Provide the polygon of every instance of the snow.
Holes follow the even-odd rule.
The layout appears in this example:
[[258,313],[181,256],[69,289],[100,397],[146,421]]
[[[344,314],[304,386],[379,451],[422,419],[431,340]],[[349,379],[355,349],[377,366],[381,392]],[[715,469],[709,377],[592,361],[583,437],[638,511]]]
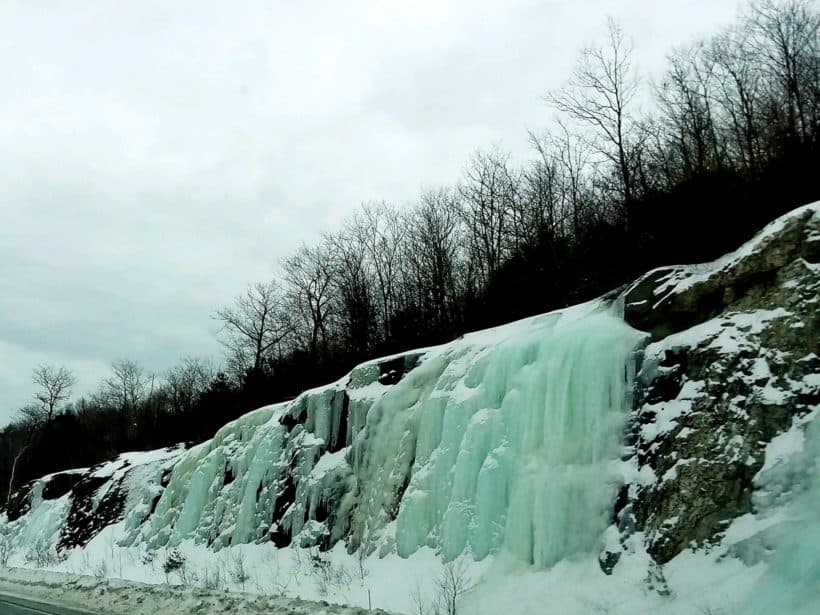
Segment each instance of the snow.
[[219,614],[229,612],[237,612],[253,614],[286,613],[293,615],[354,615],[373,612],[362,608],[347,607],[318,602],[310,602],[278,596],[260,597],[256,595],[237,593],[228,594],[220,591],[191,587],[160,585],[149,585],[121,580],[111,580],[79,575],[18,569],[2,569],[0,573],[0,590],[3,594],[42,601],[65,607],[88,608],[111,615],[154,615],[158,613],[202,613]]
[[[51,572],[10,570],[0,571],[0,590],[5,589],[3,579],[10,577],[49,586],[63,597],[61,586],[73,592],[74,604],[96,606],[107,613],[197,612],[215,613],[230,612],[352,613],[356,610],[324,606],[319,601],[353,607],[383,609],[392,613],[416,613],[413,594],[418,590],[428,602],[436,597],[436,580],[444,569],[439,555],[430,548],[420,549],[407,559],[391,554],[381,558],[373,555],[361,560],[338,547],[323,555],[324,570],[313,564],[316,550],[290,548],[277,550],[271,543],[235,545],[216,552],[187,540],[178,547],[186,562],[184,570],[165,575],[161,568],[168,552],[160,548],[149,561],[144,547],[116,547],[117,527],[105,529],[86,549],[74,549],[65,560],[50,566]],[[583,554],[567,558],[542,571],[509,554],[501,553],[478,562],[463,557],[464,577],[471,589],[461,599],[459,612],[477,615],[527,615],[534,613],[562,615],[585,615],[602,612],[617,615],[658,612],[683,615],[736,605],[749,593],[766,569],[762,564],[746,565],[734,558],[723,558],[720,554],[686,551],[666,566],[663,573],[673,594],[666,596],[647,590],[646,575],[651,563],[636,534],[610,577],[602,573],[595,555]],[[248,574],[242,583],[236,573],[239,560]],[[29,596],[49,595],[32,593],[27,585],[22,592]],[[314,601],[309,604],[294,602],[294,598]],[[113,580],[102,580],[103,572]],[[136,585],[134,581],[155,586]]]
[[646,404],[644,407],[644,412],[656,412],[654,421],[648,423],[642,426],[641,430],[643,438],[648,441],[654,440],[658,436],[671,431],[678,426],[678,419],[683,415],[687,414],[692,409],[693,398],[688,399],[680,397],[676,399],[656,404]]
[[766,462],[755,479],[757,489],[754,500],[762,526],[755,535],[746,540],[754,546],[760,545],[772,553],[768,568],[741,605],[742,612],[751,614],[776,613],[790,613],[796,615],[812,615],[820,611],[820,423],[817,419],[820,410],[816,409],[809,414],[794,421],[791,429],[774,439],[767,447]]
[[805,439],[802,430],[793,428],[773,438],[767,446],[764,466],[761,471],[765,473],[772,470],[793,455],[802,451]]
[[321,456],[311,472],[310,477],[311,481],[318,481],[322,478],[329,472],[339,468],[339,467],[347,464],[346,457],[347,449],[343,449],[333,453],[329,453]]
[[681,459],[677,460],[675,464],[670,468],[664,474],[661,478],[661,482],[671,481],[677,479],[678,469],[680,468],[697,462],[697,459]]
[[728,313],[719,318],[709,320],[678,333],[669,336],[648,346],[646,350],[646,356],[659,356],[664,350],[685,347],[703,346],[714,349],[719,353],[725,355],[733,355],[742,350],[754,350],[756,346],[748,337],[760,333],[775,319],[788,317],[790,313],[782,308],[764,309]]
[[[803,218],[811,211],[811,221],[815,225],[820,218],[820,200],[795,209],[772,222],[763,229],[751,240],[743,244],[740,248],[721,257],[713,262],[696,265],[685,265],[677,266],[667,273],[663,282],[656,287],[654,293],[657,298],[654,308],[658,306],[668,297],[682,292],[707,280],[718,272],[727,271],[753,254],[763,251],[774,240],[781,235],[786,226],[795,220]],[[644,277],[648,277],[659,271],[666,271],[668,266],[648,272]],[[817,233],[812,233],[806,240],[813,241]],[[817,264],[805,263],[810,267],[817,267]]]
[[811,441],[811,434],[817,431],[816,424],[820,409],[816,409],[805,415],[794,418],[790,429],[774,437],[766,446],[765,460],[763,466],[755,478],[756,491],[753,501],[758,509],[764,512],[772,508],[774,504],[792,495],[796,486],[801,484],[801,478],[810,474],[811,464],[815,462],[813,448],[817,445]]
[[182,450],[178,447],[170,447],[172,448],[160,449],[144,452],[127,452],[120,455],[114,461],[104,464],[91,475],[102,478],[111,477],[116,477],[123,474],[129,467],[159,463],[176,459]]
[[812,373],[804,376],[802,380],[805,389],[812,389],[820,387],[820,374],[816,373]]

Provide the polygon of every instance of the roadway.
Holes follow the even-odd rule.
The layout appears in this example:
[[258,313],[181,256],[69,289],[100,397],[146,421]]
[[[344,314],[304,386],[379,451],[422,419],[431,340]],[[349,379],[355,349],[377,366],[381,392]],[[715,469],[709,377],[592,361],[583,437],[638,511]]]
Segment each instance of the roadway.
[[97,615],[91,611],[73,608],[51,603],[38,601],[11,595],[0,593],[0,615]]

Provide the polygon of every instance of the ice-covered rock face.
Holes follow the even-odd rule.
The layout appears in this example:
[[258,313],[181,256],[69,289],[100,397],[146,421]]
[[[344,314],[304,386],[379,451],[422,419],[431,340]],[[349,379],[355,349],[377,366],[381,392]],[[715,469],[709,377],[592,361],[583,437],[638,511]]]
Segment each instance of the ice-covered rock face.
[[146,541],[151,547],[174,545],[189,537],[219,547],[242,542],[272,540],[280,545],[329,546],[345,539],[351,549],[394,551],[406,557],[424,545],[436,548],[449,560],[468,550],[477,560],[503,549],[524,561],[543,568],[569,554],[596,549],[619,478],[611,463],[619,457],[636,350],[645,336],[626,325],[606,304],[596,302],[465,337],[448,345],[358,368],[347,378],[328,387],[307,392],[293,402],[260,409],[223,428],[213,440],[194,449],[176,466],[149,522],[135,527],[128,542]]
[[149,517],[161,493],[170,470],[185,452],[181,447],[140,453],[126,453],[109,462],[89,468],[74,469],[42,477],[19,491],[15,496],[19,501],[14,511],[23,511],[22,515],[4,513],[0,521],[0,537],[10,542],[13,549],[26,553],[33,551],[52,553],[76,547],[83,547],[104,528],[127,517],[132,525],[139,525]]
[[633,351],[644,337],[611,314],[597,312],[574,320],[570,312],[526,321],[505,340],[485,347],[478,336],[433,355],[372,407],[365,430],[354,444],[353,464],[360,493],[353,520],[379,530],[396,510],[395,542],[398,553],[406,557],[423,545],[439,549],[447,560],[468,549],[477,560],[501,549],[539,567],[549,566],[568,554],[594,549],[607,520],[607,510],[618,481],[610,462],[618,458],[634,359]]

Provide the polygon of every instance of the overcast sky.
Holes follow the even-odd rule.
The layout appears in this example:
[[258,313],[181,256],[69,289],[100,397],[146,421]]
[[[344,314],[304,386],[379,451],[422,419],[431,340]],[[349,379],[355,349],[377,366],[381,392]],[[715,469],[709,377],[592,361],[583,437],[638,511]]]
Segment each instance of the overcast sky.
[[162,371],[183,355],[219,355],[212,313],[252,281],[271,277],[281,256],[335,225],[364,200],[383,199],[404,205],[424,187],[454,182],[471,150],[496,142],[519,157],[526,156],[526,130],[544,128],[551,117],[541,97],[566,79],[580,48],[601,35],[606,15],[615,16],[634,40],[639,68],[656,74],[669,48],[732,22],[740,3],[734,0],[621,0],[306,2],[24,1],[0,0],[0,425],[32,396],[31,368],[44,361],[68,364],[79,376],[78,394],[90,391],[115,357],[134,358],[150,370]]

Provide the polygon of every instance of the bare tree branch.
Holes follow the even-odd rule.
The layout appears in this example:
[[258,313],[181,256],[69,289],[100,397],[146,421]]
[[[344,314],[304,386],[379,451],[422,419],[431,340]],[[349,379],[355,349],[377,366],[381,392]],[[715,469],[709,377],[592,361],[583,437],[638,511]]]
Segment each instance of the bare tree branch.
[[45,414],[45,422],[49,425],[58,409],[59,404],[69,399],[73,388],[76,383],[76,378],[70,370],[63,366],[41,364],[33,370],[32,380],[39,388],[35,395],[35,399],[39,402]]
[[614,20],[608,19],[608,43],[603,47],[589,47],[585,49],[569,83],[563,90],[548,95],[547,100],[557,109],[582,124],[589,126],[600,138],[599,152],[617,164],[623,198],[628,204],[634,197],[633,170],[630,163],[630,138],[633,128],[629,111],[636,94],[639,82],[631,60],[633,48],[630,42],[626,40],[620,27]]
[[266,283],[258,283],[248,286],[244,293],[236,298],[232,305],[216,311],[215,318],[223,323],[220,341],[231,353],[229,360],[238,376],[248,368],[260,370],[266,356],[286,338],[292,330],[292,323],[287,313],[282,292],[278,284],[274,280]]

